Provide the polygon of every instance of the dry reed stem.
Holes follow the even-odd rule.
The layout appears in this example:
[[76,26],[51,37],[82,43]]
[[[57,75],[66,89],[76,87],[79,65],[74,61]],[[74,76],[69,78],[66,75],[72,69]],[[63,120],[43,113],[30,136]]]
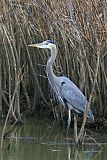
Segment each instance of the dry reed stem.
[[84,139],[85,126],[87,118],[87,113],[89,109],[92,99],[95,88],[95,86],[97,82],[98,73],[100,62],[100,58],[101,50],[100,52],[101,47],[99,41],[98,43],[98,39],[97,41],[98,46],[97,49],[98,49],[97,52],[97,59],[95,72],[93,85],[89,99],[89,103],[87,109],[85,106],[85,109],[83,121],[80,131],[78,137],[78,142],[82,143]]

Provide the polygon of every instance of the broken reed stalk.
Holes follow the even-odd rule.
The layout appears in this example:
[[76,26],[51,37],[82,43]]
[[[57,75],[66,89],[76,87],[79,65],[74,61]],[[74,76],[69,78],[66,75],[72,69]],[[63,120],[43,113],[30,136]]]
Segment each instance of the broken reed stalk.
[[[3,147],[3,138],[4,138],[5,132],[6,131],[6,126],[8,121],[10,113],[12,112],[12,108],[13,108],[13,102],[14,102],[15,96],[16,95],[16,91],[17,91],[17,85],[14,92],[12,99],[8,110],[8,112],[6,117],[6,120],[5,120],[4,127],[3,127],[3,131],[2,131],[2,138],[1,138],[1,149]],[[16,117],[15,118],[16,118]],[[16,120],[17,120],[17,119]]]
[[95,88],[95,86],[97,82],[98,72],[100,64],[100,56],[101,52],[100,54],[101,50],[101,43],[98,42],[98,38],[97,41],[97,46],[98,44],[97,51],[97,57],[96,66],[94,78],[93,83],[93,87],[92,87],[90,96],[88,105],[87,109],[85,106],[84,118],[83,116],[83,121],[78,137],[78,142],[81,144],[84,140],[85,125],[86,123],[87,117],[87,113],[89,109],[92,99]]
[[[5,121],[3,128],[1,140],[1,149],[3,146],[3,141],[4,137],[8,132],[18,121],[22,122],[21,118],[21,114],[19,117],[18,115],[18,119],[16,116],[13,110],[14,103],[17,92],[17,89],[23,77],[24,76],[22,76],[16,85],[15,88],[12,98],[10,104],[7,115]],[[7,132],[6,130],[7,122],[8,124],[9,115],[11,115],[11,113],[14,117],[14,119],[15,121],[12,126],[8,129],[7,128]]]

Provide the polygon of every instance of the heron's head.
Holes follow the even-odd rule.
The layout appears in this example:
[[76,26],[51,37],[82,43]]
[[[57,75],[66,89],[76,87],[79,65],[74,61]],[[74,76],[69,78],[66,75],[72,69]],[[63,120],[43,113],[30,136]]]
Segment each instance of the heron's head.
[[27,46],[33,47],[42,48],[46,48],[50,49],[55,46],[54,42],[51,40],[47,40],[41,43],[35,44],[31,44]]

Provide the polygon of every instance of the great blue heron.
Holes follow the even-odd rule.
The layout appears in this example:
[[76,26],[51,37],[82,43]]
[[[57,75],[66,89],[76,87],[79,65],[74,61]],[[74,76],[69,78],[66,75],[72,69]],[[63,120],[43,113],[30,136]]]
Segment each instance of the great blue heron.
[[94,121],[94,117],[90,108],[89,106],[88,108],[89,103],[86,98],[80,90],[71,80],[66,77],[63,76],[59,77],[56,76],[53,71],[52,66],[56,58],[57,54],[57,48],[55,44],[51,40],[47,40],[41,43],[28,45],[32,47],[43,48],[47,48],[51,50],[51,56],[47,62],[46,71],[47,69],[47,75],[49,82],[53,89],[56,94],[57,97],[60,103],[63,107],[67,107],[68,111],[68,128],[69,128],[71,120],[71,110],[73,110],[79,114],[82,113],[84,113],[85,107],[88,107],[87,116],[92,122]]

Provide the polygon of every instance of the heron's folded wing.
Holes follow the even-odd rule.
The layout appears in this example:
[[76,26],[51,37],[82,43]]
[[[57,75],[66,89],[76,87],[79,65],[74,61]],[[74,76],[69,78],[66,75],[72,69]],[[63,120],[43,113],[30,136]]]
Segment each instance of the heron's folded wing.
[[65,83],[61,86],[61,90],[60,90],[62,97],[66,99],[66,101],[74,107],[74,109],[81,110],[79,111],[84,111],[84,106],[85,106],[87,102],[86,98],[79,89],[80,88],[76,87],[76,85],[72,83],[72,85],[70,85],[66,83]]

